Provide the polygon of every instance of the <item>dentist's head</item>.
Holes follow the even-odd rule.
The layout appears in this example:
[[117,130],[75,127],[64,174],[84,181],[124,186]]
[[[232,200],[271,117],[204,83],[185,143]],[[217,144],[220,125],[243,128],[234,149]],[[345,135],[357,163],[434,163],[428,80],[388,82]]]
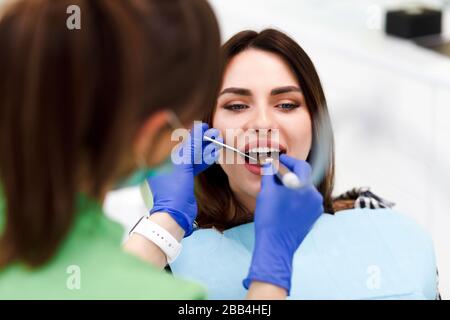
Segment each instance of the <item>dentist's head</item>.
[[[333,137],[325,98],[320,81],[313,64],[308,56],[297,43],[286,35],[276,30],[265,30],[259,33],[252,31],[243,31],[232,37],[223,47],[226,60],[221,89],[216,104],[205,116],[205,121],[222,131],[225,142],[253,156],[268,155],[277,156],[281,153],[310,162],[313,168],[319,166],[320,160],[325,159],[326,164],[316,170],[322,170],[317,186],[324,199],[324,207],[327,212],[332,212],[331,196],[334,174]],[[200,175],[197,185],[197,194],[200,206],[198,221],[200,225],[224,228],[249,221],[252,217],[261,183],[261,166],[237,160],[230,164],[225,155],[220,165],[215,165]]]
[[[116,1],[112,0],[23,0],[13,2],[1,11],[0,30],[0,184],[7,201],[6,227],[0,243],[0,266],[15,260],[31,265],[40,265],[51,257],[68,231],[74,218],[74,205],[77,193],[82,192],[99,199],[113,186],[143,161],[153,167],[170,154],[170,123],[172,111],[186,124],[197,118],[205,105],[213,103],[218,92],[220,79],[220,39],[217,21],[207,1],[191,0],[155,1],[151,0]],[[68,8],[79,7],[80,29],[68,28],[67,19],[76,19]]]

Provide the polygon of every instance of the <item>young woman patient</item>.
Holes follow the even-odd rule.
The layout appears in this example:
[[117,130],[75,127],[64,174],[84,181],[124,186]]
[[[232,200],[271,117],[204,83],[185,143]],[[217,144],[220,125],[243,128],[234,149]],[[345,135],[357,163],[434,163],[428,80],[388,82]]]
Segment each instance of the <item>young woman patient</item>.
[[[270,29],[261,32],[245,31],[238,33],[224,44],[225,65],[221,88],[216,105],[207,110],[203,121],[220,130],[224,142],[256,158],[267,153],[285,163],[304,160],[311,165],[314,183],[323,198],[323,213],[297,251],[302,256],[293,260],[292,291],[297,298],[357,298],[390,297],[429,298],[436,294],[433,248],[429,239],[414,223],[388,209],[381,209],[372,214],[355,214],[359,209],[333,215],[334,211],[342,209],[342,201],[333,202],[332,195],[334,176],[334,155],[333,136],[325,97],[319,77],[311,60],[298,44],[282,32]],[[252,245],[258,248],[259,218],[263,194],[267,196],[264,206],[270,206],[281,194],[267,194],[264,189],[265,177],[262,167],[238,155],[229,159],[224,148],[219,160],[196,177],[195,190],[198,207],[196,222],[200,229],[184,240],[184,251],[171,267],[174,274],[191,278],[206,283],[212,298],[239,298],[245,295],[239,280],[245,275],[250,264]],[[369,291],[371,271],[380,269],[384,271],[381,291]],[[283,215],[283,209],[273,214],[272,225],[289,218]],[[406,276],[402,270],[411,263],[411,275]],[[301,206],[295,214],[301,216],[307,208]],[[424,288],[419,294],[409,286]],[[420,268],[420,276],[414,272]]]
[[[270,146],[274,142],[278,145],[280,152],[297,159],[305,160],[311,164],[315,155],[327,160],[327,164],[322,166],[322,178],[318,185],[318,189],[323,196],[325,212],[334,213],[331,196],[334,178],[334,160],[333,139],[326,101],[319,78],[313,64],[305,52],[294,41],[284,34],[275,30],[266,30],[258,34],[252,31],[243,31],[231,38],[223,47],[225,58],[225,69],[222,86],[216,106],[212,107],[206,115],[204,121],[221,131],[227,143],[248,152],[259,146]],[[234,162],[214,165],[199,175],[196,187],[199,210],[197,222],[200,227],[214,227],[221,230],[252,221],[257,198],[261,184],[260,171],[249,163]],[[235,133],[236,141],[227,141],[226,131]]]

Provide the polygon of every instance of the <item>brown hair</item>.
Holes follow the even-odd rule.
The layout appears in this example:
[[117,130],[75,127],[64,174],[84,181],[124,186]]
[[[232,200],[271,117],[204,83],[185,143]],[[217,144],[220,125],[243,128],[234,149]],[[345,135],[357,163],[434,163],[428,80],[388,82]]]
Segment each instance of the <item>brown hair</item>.
[[[302,89],[308,109],[312,119],[313,127],[313,136],[312,147],[307,160],[313,167],[313,171],[321,170],[323,173],[316,185],[324,200],[324,208],[326,213],[334,213],[331,196],[334,180],[334,148],[333,135],[325,97],[323,91],[319,77],[312,62],[308,56],[298,44],[284,33],[271,29],[267,29],[259,33],[254,31],[242,31],[235,35],[224,44],[222,48],[225,61],[225,67],[232,58],[241,52],[249,48],[254,48],[274,53],[280,56],[289,64],[296,76]],[[227,176],[219,164],[214,164],[196,178],[196,192],[199,209],[197,222],[200,227],[213,227],[222,230],[251,221],[254,213],[249,212],[238,200],[234,195],[229,185]],[[212,105],[204,117],[204,121],[211,125],[216,106]],[[319,163],[326,159],[324,164]]]
[[[126,157],[130,163],[130,143],[145,120],[157,111],[171,107],[186,123],[201,115],[201,107],[214,101],[220,85],[220,34],[216,19],[208,3],[202,0],[168,0],[164,1],[142,0],[113,1],[109,0],[26,0],[14,2],[3,12],[0,23],[0,179],[6,199],[6,224],[0,243],[0,267],[18,260],[30,266],[40,266],[53,256],[73,224],[76,193],[87,188],[89,196],[100,197],[104,188],[121,177]],[[68,5],[77,5],[81,10],[81,30],[69,30],[66,26]]]

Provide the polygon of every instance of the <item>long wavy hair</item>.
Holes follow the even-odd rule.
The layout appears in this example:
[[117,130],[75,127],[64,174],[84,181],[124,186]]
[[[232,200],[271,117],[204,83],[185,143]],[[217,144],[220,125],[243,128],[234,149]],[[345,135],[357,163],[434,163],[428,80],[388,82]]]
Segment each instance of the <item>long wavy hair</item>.
[[[241,31],[228,40],[222,47],[222,52],[224,59],[224,70],[232,58],[245,50],[252,48],[266,51],[277,54],[285,60],[294,72],[302,89],[312,122],[313,137],[312,146],[307,160],[313,167],[313,172],[319,169],[322,173],[316,185],[324,200],[324,208],[326,213],[334,213],[332,195],[334,180],[334,142],[332,128],[325,97],[319,77],[311,60],[302,48],[292,39],[282,32],[272,29],[267,29],[259,33],[254,31]],[[213,227],[219,230],[224,230],[253,220],[253,212],[249,212],[237,199],[230,187],[227,176],[219,164],[214,164],[196,178],[195,190],[199,209],[197,223],[200,227]],[[202,119],[211,126],[216,105],[211,105]],[[317,168],[320,164],[321,168]]]

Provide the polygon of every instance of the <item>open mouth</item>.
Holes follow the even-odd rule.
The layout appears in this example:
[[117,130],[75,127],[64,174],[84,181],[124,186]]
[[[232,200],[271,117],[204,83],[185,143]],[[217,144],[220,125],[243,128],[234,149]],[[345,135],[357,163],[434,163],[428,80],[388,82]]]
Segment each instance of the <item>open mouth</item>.
[[260,165],[264,164],[266,158],[271,158],[275,160],[279,159],[280,155],[284,153],[286,153],[286,149],[284,147],[280,146],[278,147],[258,147],[246,148],[245,154],[248,156],[254,158],[252,159],[251,159],[247,157],[245,159],[246,164]]

